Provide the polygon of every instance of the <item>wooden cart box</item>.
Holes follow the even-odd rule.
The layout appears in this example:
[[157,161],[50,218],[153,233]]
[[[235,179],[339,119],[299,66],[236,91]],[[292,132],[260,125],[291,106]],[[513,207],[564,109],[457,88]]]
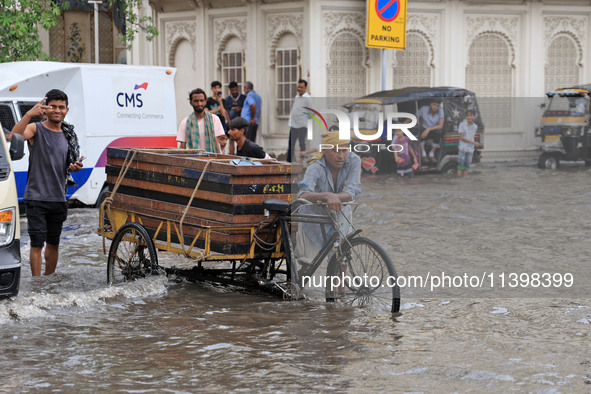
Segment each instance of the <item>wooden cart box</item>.
[[[205,247],[206,238],[200,231],[205,227],[215,227],[208,244],[212,251],[227,254],[245,253],[251,246],[252,232],[263,223],[271,220],[264,217],[262,203],[265,199],[274,198],[289,202],[297,191],[294,179],[302,170],[301,166],[285,162],[265,161],[260,165],[245,166],[233,164],[230,160],[240,160],[240,157],[166,148],[161,149],[131,150],[127,148],[108,148],[106,172],[111,191],[119,181],[115,194],[111,196],[110,207],[134,215],[136,221],[140,221],[152,236],[158,232],[157,239],[166,238],[166,231],[157,232],[161,222],[167,220],[179,223],[185,213],[182,230],[185,245],[190,244],[197,235],[196,247]],[[178,235],[173,233],[171,242],[180,243]],[[123,177],[122,167],[127,167]],[[258,232],[259,236],[265,236],[264,232]]]

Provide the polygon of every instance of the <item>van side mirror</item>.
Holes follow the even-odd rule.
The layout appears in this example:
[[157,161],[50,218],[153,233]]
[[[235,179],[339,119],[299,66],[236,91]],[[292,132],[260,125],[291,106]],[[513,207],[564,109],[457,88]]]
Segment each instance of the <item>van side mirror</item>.
[[24,138],[22,135],[18,134],[13,134],[12,137],[9,152],[12,161],[13,160],[21,160],[24,155]]

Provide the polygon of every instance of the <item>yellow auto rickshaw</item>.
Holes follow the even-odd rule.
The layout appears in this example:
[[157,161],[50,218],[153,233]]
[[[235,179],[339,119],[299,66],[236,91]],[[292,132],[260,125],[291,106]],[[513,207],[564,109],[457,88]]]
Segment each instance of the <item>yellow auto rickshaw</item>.
[[540,127],[536,129],[536,135],[542,137],[541,154],[538,161],[538,167],[542,169],[554,169],[558,168],[560,161],[575,161],[584,160],[587,165],[591,165],[591,143],[589,129],[590,109],[589,105],[591,89],[591,84],[553,90],[546,93],[549,103],[541,105],[544,110]]

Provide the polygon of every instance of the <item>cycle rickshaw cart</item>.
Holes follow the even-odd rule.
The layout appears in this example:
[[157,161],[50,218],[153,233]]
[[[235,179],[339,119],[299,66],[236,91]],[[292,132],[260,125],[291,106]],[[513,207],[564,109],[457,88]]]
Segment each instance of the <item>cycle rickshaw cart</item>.
[[[380,112],[383,114],[383,120],[387,119],[387,113],[409,113],[415,115],[422,106],[429,105],[433,99],[441,100],[445,118],[440,140],[434,142],[440,145],[435,151],[436,162],[426,162],[420,159],[419,142],[412,141],[413,146],[420,161],[418,172],[439,172],[445,174],[455,174],[458,162],[459,142],[458,127],[465,118],[466,110],[474,110],[476,117],[475,122],[478,126],[478,131],[475,136],[475,141],[484,144],[484,126],[475,93],[462,88],[452,87],[405,87],[407,88],[376,92],[356,99],[344,107],[351,113],[357,112],[359,116],[359,131],[366,135],[375,135],[378,129]],[[390,145],[391,141],[386,140],[386,129],[384,126],[381,137],[368,141],[353,138],[353,148],[362,158],[365,165],[364,169],[373,173],[395,171],[396,163],[392,153],[386,149],[372,150],[366,153],[362,150],[355,149],[355,145],[361,143],[373,143]],[[420,122],[410,130],[419,139],[421,127]],[[480,149],[474,150],[473,163],[479,163],[481,155]]]
[[[377,304],[386,306],[394,313],[400,309],[400,290],[396,283],[397,274],[391,259],[379,244],[360,235],[361,229],[344,234],[340,231],[325,232],[325,244],[307,268],[300,268],[295,259],[292,233],[300,223],[316,223],[326,229],[339,229],[327,207],[324,215],[299,213],[300,207],[311,203],[299,200],[293,202],[292,193],[296,187],[293,174],[302,171],[300,166],[272,160],[253,161],[235,156],[219,155],[192,150],[108,148],[106,172],[111,191],[100,207],[99,235],[112,240],[107,259],[108,284],[130,281],[165,272],[196,281],[208,281],[267,291],[289,299],[300,299],[305,277],[311,277],[321,265],[326,268],[324,296],[326,300],[351,305]],[[158,264],[157,251],[177,253],[179,263],[164,268]]]

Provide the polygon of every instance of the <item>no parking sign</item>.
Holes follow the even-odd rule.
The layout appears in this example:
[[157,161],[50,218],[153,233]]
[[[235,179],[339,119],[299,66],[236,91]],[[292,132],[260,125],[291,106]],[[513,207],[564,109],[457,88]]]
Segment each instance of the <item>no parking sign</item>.
[[407,8],[407,0],[367,0],[367,15],[366,46],[376,48],[405,50],[406,45],[406,30]]

